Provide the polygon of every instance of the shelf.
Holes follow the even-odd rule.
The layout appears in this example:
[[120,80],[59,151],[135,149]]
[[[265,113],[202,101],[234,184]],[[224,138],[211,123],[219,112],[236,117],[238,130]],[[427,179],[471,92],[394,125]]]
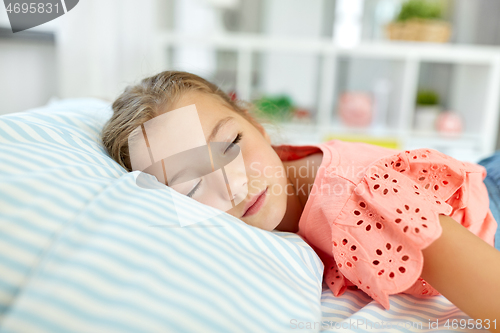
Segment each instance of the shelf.
[[[363,42],[351,48],[337,47],[331,39],[319,38],[315,39],[269,36],[258,34],[229,33],[225,34],[190,35],[162,32],[156,35],[156,65],[163,70],[169,67],[167,50],[190,47],[233,52],[231,63],[221,66],[219,75],[224,77],[223,83],[234,86],[239,98],[250,101],[256,89],[277,94],[279,89],[290,93],[305,92],[300,106],[310,109],[316,119],[310,124],[300,124],[292,123],[267,126],[275,144],[307,144],[323,142],[327,137],[340,136],[354,139],[363,137],[365,141],[390,143],[395,141],[402,150],[423,147],[438,149],[456,158],[463,157],[469,161],[490,154],[495,150],[499,117],[500,92],[500,47],[410,42]],[[433,82],[446,98],[446,108],[454,111],[462,117],[466,131],[458,138],[451,138],[435,133],[421,133],[413,130],[416,94],[420,83],[425,84],[422,74],[427,70],[442,67],[449,73],[446,82]],[[336,115],[339,99],[344,91],[372,93],[376,82],[381,79],[387,80],[392,87],[385,116],[386,129],[354,129],[340,125]],[[271,88],[261,87],[254,82],[258,78],[273,83]],[[316,101],[310,103],[311,95]],[[358,78],[351,82],[347,78]],[[295,86],[292,82],[301,83]]]
[[352,48],[344,48],[334,45],[331,39],[320,38],[316,39],[277,37],[254,34],[235,33],[202,35],[186,35],[167,32],[163,32],[156,35],[156,42],[165,45],[184,45],[211,46],[221,49],[239,51],[270,51],[291,52],[315,54],[321,53],[326,54],[334,54],[357,57],[392,59],[416,59],[424,61],[454,63],[481,64],[488,64],[500,57],[500,47],[472,46],[465,45],[410,42],[364,42]]
[[477,135],[465,133],[457,135],[450,135],[437,132],[405,131],[392,129],[370,128],[372,127],[362,128],[356,128],[344,126],[340,124],[334,124],[330,126],[317,126],[312,123],[303,123],[284,122],[280,123],[264,124],[265,129],[273,134],[279,134],[289,136],[291,135],[301,137],[317,138],[316,144],[325,141],[325,137],[339,136],[357,138],[368,138],[384,140],[389,140],[394,139],[399,140],[403,143],[409,141],[427,143],[431,145],[454,146],[472,147],[480,144],[482,136],[478,133]]
[[273,144],[291,144],[300,145],[317,144],[328,140],[337,139],[344,141],[361,142],[378,145],[388,148],[402,150],[408,150],[422,148],[431,148],[442,152],[460,160],[475,162],[489,155],[481,151],[481,145],[482,139],[481,135],[462,134],[459,136],[450,136],[436,132],[428,133],[412,131],[406,133],[402,131],[392,130],[383,130],[371,128],[361,129],[355,129],[339,125],[335,125],[328,127],[317,127],[312,124],[288,123],[265,124],[264,126],[272,140]]

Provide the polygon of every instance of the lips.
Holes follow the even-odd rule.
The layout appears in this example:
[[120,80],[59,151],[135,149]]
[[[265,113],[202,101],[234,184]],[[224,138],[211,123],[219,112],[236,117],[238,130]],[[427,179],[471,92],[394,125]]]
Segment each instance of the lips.
[[266,187],[263,191],[253,197],[252,198],[246,205],[244,210],[244,214],[241,216],[244,217],[249,216],[257,213],[262,207],[265,201],[267,193],[268,188]]

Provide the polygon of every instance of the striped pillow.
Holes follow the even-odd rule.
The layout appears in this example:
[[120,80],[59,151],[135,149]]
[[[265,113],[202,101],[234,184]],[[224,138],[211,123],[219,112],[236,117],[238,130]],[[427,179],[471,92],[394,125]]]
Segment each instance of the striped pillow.
[[210,332],[292,332],[291,320],[314,322],[322,320],[320,305],[323,265],[312,249],[295,234],[276,232],[271,233],[247,225],[234,217],[224,214],[198,224],[182,227],[177,222],[171,196],[195,216],[202,213],[206,207],[169,189],[149,190],[135,185],[136,173],[128,173],[108,157],[100,143],[100,130],[111,113],[108,103],[91,98],[61,101],[39,109],[0,117],[0,331],[35,332],[103,331]]

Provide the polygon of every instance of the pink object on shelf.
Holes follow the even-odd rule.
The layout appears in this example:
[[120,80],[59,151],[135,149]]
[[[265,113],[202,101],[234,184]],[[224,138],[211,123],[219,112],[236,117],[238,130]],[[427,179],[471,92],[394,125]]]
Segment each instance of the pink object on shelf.
[[463,129],[463,122],[461,116],[455,112],[447,111],[438,115],[436,123],[437,129],[440,133],[457,135],[461,133]]
[[293,111],[293,115],[292,120],[295,122],[306,123],[310,123],[311,119],[311,115],[310,111],[304,108],[298,108]]
[[344,123],[349,126],[364,127],[368,126],[372,123],[373,109],[373,104],[372,99],[370,94],[357,92],[348,92],[341,95],[339,103],[339,111],[340,117]]

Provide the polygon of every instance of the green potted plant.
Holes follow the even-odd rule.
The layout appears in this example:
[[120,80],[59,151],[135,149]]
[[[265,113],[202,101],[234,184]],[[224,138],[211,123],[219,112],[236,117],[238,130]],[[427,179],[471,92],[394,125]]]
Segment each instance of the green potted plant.
[[427,0],[407,0],[402,6],[400,11],[394,20],[386,28],[387,34],[391,40],[423,41],[426,42],[447,42],[451,34],[451,28],[449,23],[443,20],[443,10],[441,4],[435,1]]
[[265,117],[269,120],[274,121],[289,121],[295,108],[295,107],[290,97],[286,95],[280,95],[278,96],[265,96],[253,102],[256,107],[259,116]]
[[435,91],[428,89],[422,89],[417,92],[416,101],[414,128],[417,130],[425,132],[428,131],[433,131],[435,127],[436,120],[442,108],[439,104],[440,100],[439,95]]
[[422,19],[434,20],[438,20],[442,18],[442,11],[441,7],[438,3],[434,2],[430,2],[427,0],[409,0],[403,4],[399,13],[396,19],[397,22],[404,22],[415,18]]

